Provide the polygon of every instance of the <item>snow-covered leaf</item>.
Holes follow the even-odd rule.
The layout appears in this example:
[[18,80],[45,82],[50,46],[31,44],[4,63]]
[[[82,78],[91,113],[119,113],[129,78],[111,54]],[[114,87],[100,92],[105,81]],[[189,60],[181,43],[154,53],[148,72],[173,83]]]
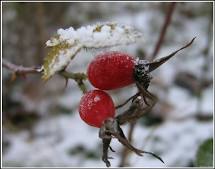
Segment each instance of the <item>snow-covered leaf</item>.
[[47,80],[53,75],[57,72],[64,69],[69,63],[72,57],[74,57],[76,54],[81,48],[82,47],[78,44],[75,44],[71,45],[67,43],[60,43],[60,44],[50,47],[51,48],[47,56],[44,61],[43,68],[43,74],[42,79]]
[[74,57],[81,48],[101,48],[114,46],[119,45],[124,45],[128,44],[133,43],[138,39],[142,37],[142,34],[131,27],[123,25],[120,25],[116,23],[106,23],[102,24],[89,25],[85,27],[81,27],[76,30],[72,27],[65,29],[58,29],[57,34],[45,43],[51,49],[44,61],[43,68],[44,70],[43,79],[47,80],[55,73],[63,69],[68,65],[70,60]]

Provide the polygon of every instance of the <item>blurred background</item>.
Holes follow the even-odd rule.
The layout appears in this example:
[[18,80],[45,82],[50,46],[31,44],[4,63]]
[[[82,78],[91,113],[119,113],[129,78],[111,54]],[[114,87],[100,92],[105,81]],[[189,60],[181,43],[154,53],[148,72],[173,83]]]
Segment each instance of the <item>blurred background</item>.
[[[125,152],[122,146],[115,140],[110,144],[116,153],[110,152],[112,166],[151,167],[177,167],[196,166],[199,147],[207,140],[213,137],[213,50],[212,46],[213,6],[212,2],[194,2],[190,3],[182,2],[176,4],[165,38],[157,57],[165,56],[189,42],[193,37],[197,37],[192,46],[184,50],[153,73],[153,79],[148,90],[157,96],[159,101],[150,113],[138,120],[133,129],[132,144],[138,148],[158,154],[166,162],[164,164],[152,157],[147,155],[140,157],[133,153]],[[21,77],[11,81],[11,71],[2,67],[2,98],[3,136],[2,140],[3,148],[3,166],[48,167],[106,167],[101,159],[102,147],[101,141],[98,137],[98,129],[88,126],[80,118],[77,110],[82,93],[74,81],[70,80],[68,86],[64,90],[65,80],[57,74],[45,84],[42,80],[40,75],[29,75],[25,78]],[[130,25],[143,33],[143,41],[126,46],[120,46],[104,49],[82,50],[70,64],[68,70],[72,72],[86,72],[86,68],[90,61],[100,52],[106,50],[119,50],[137,57],[150,59],[159,36],[170,3],[146,2],[96,2],[88,3],[84,2],[76,3],[4,3],[2,4],[3,58],[15,64],[27,66],[41,65],[47,53],[45,42],[60,28],[67,28],[71,26],[75,28],[99,22],[115,21],[121,24]],[[131,85],[120,90],[108,91],[117,106],[136,92],[135,86]],[[122,126],[125,133],[131,132],[130,124]],[[94,89],[87,80],[87,90]],[[117,113],[123,112],[120,108]],[[212,152],[212,143],[209,149]],[[205,152],[200,159],[204,158]]]

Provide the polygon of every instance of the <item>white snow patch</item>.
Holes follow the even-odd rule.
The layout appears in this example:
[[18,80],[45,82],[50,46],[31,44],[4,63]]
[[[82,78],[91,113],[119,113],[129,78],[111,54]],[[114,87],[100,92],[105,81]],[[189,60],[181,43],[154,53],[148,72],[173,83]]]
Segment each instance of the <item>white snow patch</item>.
[[213,89],[211,88],[206,89],[203,93],[202,100],[203,101],[199,104],[202,104],[202,111],[203,113],[212,115],[213,113]]

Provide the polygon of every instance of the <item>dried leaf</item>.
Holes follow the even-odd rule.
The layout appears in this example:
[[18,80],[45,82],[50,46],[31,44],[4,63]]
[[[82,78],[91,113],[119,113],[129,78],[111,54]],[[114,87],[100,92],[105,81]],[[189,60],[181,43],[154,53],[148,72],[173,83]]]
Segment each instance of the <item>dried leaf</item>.
[[57,72],[63,70],[69,63],[72,57],[74,57],[76,54],[81,48],[81,46],[77,44],[75,44],[72,46],[69,44],[65,42],[63,43],[61,43],[55,46],[50,47],[50,50],[47,56],[44,60],[43,69],[43,74],[42,78],[43,80],[47,80],[53,75]]

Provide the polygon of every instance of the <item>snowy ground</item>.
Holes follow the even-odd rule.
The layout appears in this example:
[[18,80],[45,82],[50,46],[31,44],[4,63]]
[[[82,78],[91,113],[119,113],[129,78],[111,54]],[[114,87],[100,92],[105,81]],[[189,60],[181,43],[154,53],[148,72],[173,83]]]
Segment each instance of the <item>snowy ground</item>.
[[[199,144],[206,139],[213,136],[213,121],[200,122],[196,119],[189,116],[198,113],[199,104],[201,104],[201,112],[212,114],[213,110],[213,89],[211,85],[203,91],[203,96],[200,103],[197,97],[191,94],[184,89],[173,84],[174,77],[178,71],[182,70],[193,73],[198,76],[201,74],[201,69],[204,63],[202,51],[207,44],[207,29],[208,21],[206,17],[184,18],[177,11],[173,18],[173,25],[169,28],[166,40],[167,42],[162,48],[158,56],[165,56],[193,38],[197,37],[196,41],[190,48],[183,51],[153,74],[155,80],[161,80],[163,85],[169,88],[167,91],[162,93],[162,88],[156,88],[156,85],[149,89],[153,93],[162,94],[158,96],[164,98],[170,103],[173,108],[168,114],[165,121],[158,127],[154,131],[153,127],[144,127],[138,123],[133,136],[133,143],[136,147],[151,151],[159,154],[165,162],[165,164],[147,155],[143,157],[139,157],[134,154],[130,155],[129,162],[131,167],[181,167],[189,165],[190,161],[194,160],[196,151]],[[80,118],[77,109],[81,94],[74,82],[70,82],[64,95],[54,99],[58,104],[70,108],[75,108],[73,114],[61,114],[56,116],[43,118],[33,128],[34,136],[32,140],[28,131],[23,131],[16,133],[10,133],[5,128],[3,137],[10,141],[10,145],[3,155],[3,166],[59,166],[82,167],[105,167],[105,164],[100,160],[101,152],[101,141],[98,137],[98,129],[87,126]],[[100,21],[116,21],[125,24],[131,25],[140,30],[144,36],[143,42],[127,46],[122,46],[103,50],[122,50],[135,55],[137,47],[143,47],[149,54],[153,49],[153,45],[156,41],[160,25],[162,24],[163,14],[157,10],[147,9],[142,12],[137,12],[130,14],[123,14]],[[89,62],[100,50],[92,50],[86,51],[82,50],[71,64],[69,70],[77,71],[86,71],[86,67]],[[120,102],[134,93],[135,93],[135,86],[130,86],[117,93],[109,92],[116,102]],[[98,158],[91,159],[85,157],[83,153],[71,154],[67,151],[78,146],[84,146],[87,151],[96,151]],[[120,152],[122,147],[117,141],[113,141],[112,146],[117,153],[110,153],[114,158],[111,162],[113,166],[117,166],[120,161]],[[29,109],[37,109],[42,106],[42,102],[35,103],[28,100],[30,105]],[[211,61],[209,66],[211,70],[208,74],[210,78],[212,75],[212,63]],[[21,93],[16,93],[16,99],[23,97]],[[122,126],[126,133],[128,125]],[[173,120],[176,118],[184,118],[184,120]],[[88,83],[88,89],[93,88]],[[176,21],[181,26],[176,26]],[[45,109],[40,109],[42,114]],[[210,56],[212,60],[212,48]],[[157,92],[153,92],[154,88]]]

